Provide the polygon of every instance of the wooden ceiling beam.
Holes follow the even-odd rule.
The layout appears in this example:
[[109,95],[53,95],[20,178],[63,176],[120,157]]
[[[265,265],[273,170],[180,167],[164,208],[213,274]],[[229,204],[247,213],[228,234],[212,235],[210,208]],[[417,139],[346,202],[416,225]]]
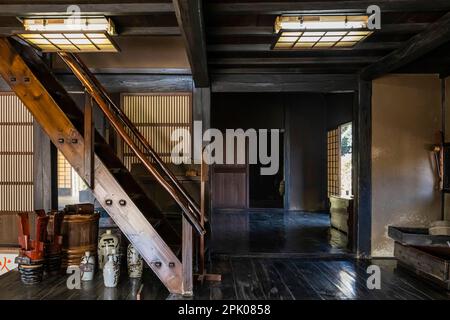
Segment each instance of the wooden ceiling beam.
[[[174,9],[173,4],[169,2],[159,2],[145,3],[141,2],[131,3],[104,3],[106,2],[92,3],[94,2],[77,4],[80,7],[81,13],[86,14],[117,15],[136,15],[160,13],[173,13]],[[59,15],[67,13],[68,4],[55,3],[53,4],[33,4],[31,0],[29,4],[0,4],[0,16],[38,16],[43,14],[48,15]]]
[[194,83],[196,87],[209,87],[209,82],[207,56],[202,8],[202,0],[173,0],[173,2],[181,34],[184,40],[186,52],[190,63]]
[[356,90],[358,85],[357,76],[350,74],[267,74],[263,76],[256,74],[212,74],[211,78],[212,80],[211,88],[212,92],[320,92],[324,93],[337,92],[348,92]]
[[360,67],[356,66],[347,65],[341,66],[331,66],[309,65],[311,66],[291,67],[272,67],[270,66],[266,67],[236,68],[232,67],[224,68],[210,68],[210,74],[257,74],[261,75],[270,74],[352,74],[359,73]]
[[[206,31],[208,36],[268,36],[274,34],[274,30],[273,26],[238,26],[234,27],[207,27]],[[423,31],[430,24],[426,23],[396,23],[394,24],[382,24],[381,30],[378,30],[377,33],[417,33]]]
[[321,1],[263,2],[219,2],[209,3],[206,8],[209,13],[216,14],[271,14],[296,13],[348,13],[365,12],[370,5],[377,5],[381,7],[382,12],[398,12],[445,11],[450,10],[450,1],[446,0],[367,0],[349,0],[345,1]]
[[[176,27],[124,27],[119,29],[118,32],[119,36],[180,36],[181,34],[179,29],[176,25]],[[0,26],[0,36],[10,36],[20,32],[24,32],[24,29],[20,27],[4,27]]]
[[290,58],[286,57],[274,58],[262,58],[258,57],[252,58],[213,58],[209,59],[209,64],[212,65],[283,65],[304,65],[341,64],[370,64],[380,59],[376,56],[356,56],[354,57],[300,57]]
[[181,35],[181,33],[179,27],[123,27],[119,32],[120,37],[121,36],[153,36],[157,35],[166,36],[177,36]]
[[361,78],[368,80],[377,78],[383,75],[393,71],[414,61],[422,57],[450,40],[450,13],[448,13],[431,25],[424,31],[413,37],[404,44],[403,46],[375,62],[361,71]]
[[[271,50],[271,44],[216,44],[214,45],[208,45],[207,48],[208,52],[281,52],[277,51]],[[396,49],[401,46],[402,42],[363,42],[355,48],[336,48],[331,51],[351,52],[361,50],[389,50]],[[320,51],[330,51],[329,49],[319,50]]]

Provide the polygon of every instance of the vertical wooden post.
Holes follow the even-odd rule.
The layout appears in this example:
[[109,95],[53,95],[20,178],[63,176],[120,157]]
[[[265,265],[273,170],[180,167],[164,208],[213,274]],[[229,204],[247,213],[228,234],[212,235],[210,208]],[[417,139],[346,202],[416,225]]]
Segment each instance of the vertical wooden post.
[[[201,214],[200,219],[200,225],[204,227],[205,221],[205,217],[207,209],[206,208],[207,203],[206,202],[206,186],[208,179],[208,165],[204,161],[202,153],[201,157],[202,161],[201,162],[201,176],[200,205],[200,210]],[[206,271],[205,268],[205,235],[200,235],[199,244],[199,274],[204,275]]]
[[86,182],[90,188],[94,188],[94,165],[93,167],[94,159],[94,138],[95,132],[93,118],[93,101],[90,95],[86,91],[85,95],[84,118],[84,164],[84,177]]
[[[37,121],[34,121],[33,126],[33,140],[34,148],[33,161],[34,201],[34,209],[43,209],[47,211],[54,208],[52,202],[52,195],[57,194],[56,190],[52,189],[52,176],[51,141],[41,127]],[[35,219],[33,215],[31,219]]]
[[439,142],[440,146],[439,159],[439,164],[440,180],[439,185],[441,193],[441,220],[445,220],[446,216],[445,209],[445,204],[446,194],[444,191],[444,152],[443,148],[446,141],[446,83],[446,79],[441,77],[441,137],[441,141]]
[[193,230],[191,225],[184,216],[182,219],[182,263],[183,271],[182,269],[183,279],[183,296],[193,296]]
[[360,79],[358,92],[359,96],[359,103],[356,111],[355,124],[354,128],[356,140],[354,144],[357,148],[356,171],[357,183],[357,187],[355,191],[355,207],[356,207],[358,231],[357,238],[358,256],[362,258],[370,257],[371,253],[371,239],[372,217],[372,178],[371,180],[372,164],[371,152],[372,146],[372,82]]

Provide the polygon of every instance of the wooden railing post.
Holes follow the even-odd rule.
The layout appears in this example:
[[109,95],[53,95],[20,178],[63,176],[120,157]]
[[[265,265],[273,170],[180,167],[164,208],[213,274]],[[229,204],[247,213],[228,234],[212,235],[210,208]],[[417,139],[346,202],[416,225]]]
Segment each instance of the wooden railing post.
[[[203,153],[202,151],[201,160],[201,171],[200,202],[200,209],[201,213],[200,224],[203,228],[205,224],[206,208],[206,186],[208,179],[209,169],[203,158]],[[199,274],[205,274],[206,270],[205,269],[205,235],[200,235],[199,242]]]
[[188,296],[193,296],[193,230],[191,224],[183,216],[182,223],[182,262],[183,286],[183,295]]
[[[209,178],[209,168],[208,164],[204,161],[203,154],[204,148],[201,155],[201,162],[200,175],[201,179],[200,192],[200,209],[201,213],[200,220],[200,224],[204,229],[207,219],[207,196],[206,191]],[[204,280],[209,281],[221,281],[221,274],[211,274],[206,272],[205,261],[205,256],[206,252],[205,245],[205,235],[201,234],[199,237],[198,262],[198,274],[195,275],[196,280],[200,281],[202,284]]]
[[91,96],[86,92],[85,93],[84,119],[84,179],[90,188],[94,187],[94,134],[93,109],[93,100]]

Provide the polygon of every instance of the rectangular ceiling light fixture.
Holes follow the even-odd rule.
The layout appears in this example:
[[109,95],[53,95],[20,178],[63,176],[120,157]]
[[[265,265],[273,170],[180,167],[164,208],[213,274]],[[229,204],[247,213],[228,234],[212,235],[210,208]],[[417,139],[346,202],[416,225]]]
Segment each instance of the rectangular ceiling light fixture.
[[276,39],[272,45],[272,50],[296,50],[352,48],[372,34],[372,31],[368,29],[368,16],[354,16],[331,15],[327,16],[283,16],[277,17],[275,24]]
[[118,48],[111,38],[114,33],[114,26],[111,20],[104,17],[88,17],[84,18],[27,18],[23,19],[24,28],[26,32],[16,34],[17,36],[44,52],[55,52],[59,51],[74,52],[119,52]]

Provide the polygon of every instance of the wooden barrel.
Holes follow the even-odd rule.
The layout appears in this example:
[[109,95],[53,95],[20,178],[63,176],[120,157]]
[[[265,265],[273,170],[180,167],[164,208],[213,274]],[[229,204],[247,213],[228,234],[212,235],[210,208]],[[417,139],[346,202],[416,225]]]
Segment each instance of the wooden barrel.
[[99,220],[100,214],[98,213],[93,213],[91,214],[73,214],[65,215],[62,227],[63,242],[62,249],[62,268],[66,270],[68,265],[79,265],[82,257],[86,251],[90,251],[91,255],[97,257],[98,233]]

